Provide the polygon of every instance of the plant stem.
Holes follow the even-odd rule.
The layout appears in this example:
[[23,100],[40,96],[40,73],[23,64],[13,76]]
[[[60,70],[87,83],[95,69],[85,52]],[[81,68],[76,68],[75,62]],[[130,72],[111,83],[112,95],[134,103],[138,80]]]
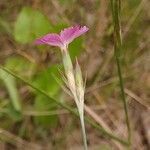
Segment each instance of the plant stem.
[[87,142],[87,138],[85,128],[84,116],[84,112],[81,114],[80,112],[79,116],[80,114],[80,119],[81,123],[82,133],[84,145],[84,150],[88,150]]
[[80,121],[81,123],[82,134],[84,146],[84,150],[88,150],[87,143],[85,128],[84,117],[84,101],[83,104],[81,104],[79,99],[78,98],[77,94],[77,90],[75,78],[73,66],[67,47],[63,50],[62,51],[63,64],[64,66],[65,74],[67,78],[69,88],[73,96],[73,97],[78,109]]
[[122,45],[121,32],[120,17],[121,1],[119,0],[111,0],[112,12],[114,27],[114,53],[116,60],[118,72],[119,79],[120,85],[121,95],[123,103],[126,119],[126,121],[128,132],[128,142],[130,146],[131,144],[131,132],[129,119],[128,114],[127,102],[126,101],[124,89],[124,84],[122,76],[121,65],[121,58],[120,54],[122,49]]

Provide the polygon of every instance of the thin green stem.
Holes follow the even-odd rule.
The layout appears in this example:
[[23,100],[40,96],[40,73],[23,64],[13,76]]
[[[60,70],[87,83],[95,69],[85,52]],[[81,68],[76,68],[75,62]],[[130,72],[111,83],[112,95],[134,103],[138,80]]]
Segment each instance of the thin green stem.
[[79,99],[78,99],[76,82],[74,72],[73,66],[68,50],[66,46],[66,49],[62,50],[63,66],[64,64],[65,75],[66,75],[69,88],[73,96],[73,97],[78,109],[80,121],[81,123],[82,134],[84,146],[84,150],[88,150],[87,143],[86,134],[84,120],[84,102],[83,100],[83,104],[81,104]]
[[129,119],[128,114],[127,104],[125,96],[124,88],[124,84],[122,76],[121,65],[121,58],[120,54],[122,49],[122,45],[121,32],[120,17],[121,1],[119,0],[111,0],[112,14],[113,18],[114,30],[114,53],[116,60],[118,71],[119,80],[120,84],[121,95],[123,103],[126,119],[126,121],[128,132],[128,142],[130,146],[131,142],[131,132]]
[[[74,109],[59,101],[58,101],[52,97],[44,91],[38,88],[29,82],[25,80],[21,77],[14,73],[8,69],[2,66],[0,66],[0,69],[4,70],[4,71],[13,76],[17,79],[21,80],[23,82],[37,91],[51,100],[55,102],[60,106],[64,108],[70,112],[77,117],[79,117],[79,114]],[[124,145],[128,145],[128,143],[124,140],[123,140],[116,136],[111,133],[107,132],[104,128],[99,125],[95,123],[90,119],[87,117],[85,117],[85,121],[91,125],[93,127],[99,131],[108,138],[113,139],[123,144]]]
[[87,138],[85,128],[84,115],[85,114],[80,114],[80,118],[82,130],[83,139],[84,145],[84,150],[88,150],[87,142]]

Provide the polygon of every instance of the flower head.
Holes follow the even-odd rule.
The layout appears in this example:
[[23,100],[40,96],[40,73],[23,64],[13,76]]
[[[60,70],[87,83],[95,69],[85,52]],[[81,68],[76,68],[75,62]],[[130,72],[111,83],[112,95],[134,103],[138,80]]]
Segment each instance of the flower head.
[[86,26],[80,27],[82,26],[76,25],[78,26],[74,26],[72,27],[66,28],[59,33],[61,34],[51,33],[46,35],[40,38],[35,41],[36,44],[47,44],[53,46],[57,46],[61,48],[62,49],[66,48],[68,45],[69,44],[76,38],[83,34],[89,30]]
[[69,44],[76,38],[83,34],[89,30],[86,26],[81,27],[79,26],[73,26],[75,27],[70,27],[63,30],[58,34],[54,33],[51,33],[44,36],[40,38],[35,41],[36,44],[47,44],[52,46],[56,46],[60,47],[62,54],[63,63],[65,75],[64,78],[64,82],[65,82],[67,87],[68,87],[66,91],[68,92],[68,88],[69,90],[69,95],[71,95],[74,99],[78,109],[81,123],[82,128],[82,132],[84,140],[84,146],[86,150],[87,150],[87,146],[85,129],[84,120],[84,95],[85,89],[83,81],[82,73],[79,65],[77,61],[76,65],[76,69],[74,70],[72,62],[70,56],[69,52],[67,50]]

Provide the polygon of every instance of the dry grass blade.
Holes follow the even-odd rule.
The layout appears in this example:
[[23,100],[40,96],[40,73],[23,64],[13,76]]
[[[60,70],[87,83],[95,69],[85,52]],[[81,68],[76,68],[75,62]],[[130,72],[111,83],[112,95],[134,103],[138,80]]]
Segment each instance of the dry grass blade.
[[150,109],[149,105],[148,107],[147,104],[145,104],[143,100],[141,99],[143,98],[141,98],[134,93],[130,90],[129,89],[125,89],[125,93],[135,100],[140,104],[146,108],[146,109],[150,110]]
[[13,134],[1,128],[0,129],[0,139],[5,142],[10,143],[17,147],[18,145],[21,149],[25,149],[28,150],[26,149],[31,150],[31,149],[34,150],[42,150],[42,147],[40,145],[28,142],[24,140],[17,136],[16,136]]
[[128,33],[133,24],[140,13],[144,5],[145,3],[146,5],[146,0],[142,0],[137,8],[134,12],[134,13],[128,22],[127,26],[126,26],[123,36],[122,34],[123,38],[128,34]]
[[[88,115],[90,115],[90,117],[92,117],[99,125],[103,127],[108,131],[111,133],[112,133],[111,129],[109,127],[102,118],[95,113],[91,108],[86,105],[84,105],[84,108]],[[118,150],[123,150],[123,149],[122,145],[113,140],[112,140],[115,145],[120,149]]]

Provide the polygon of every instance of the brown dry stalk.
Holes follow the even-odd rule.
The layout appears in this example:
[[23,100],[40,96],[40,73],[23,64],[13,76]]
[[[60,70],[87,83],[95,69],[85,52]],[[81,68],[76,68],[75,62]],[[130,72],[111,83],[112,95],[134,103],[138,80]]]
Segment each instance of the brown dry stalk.
[[[100,116],[97,115],[90,107],[85,104],[84,103],[84,108],[88,115],[90,115],[98,124],[104,128],[105,128],[105,130],[111,133],[112,133],[111,129],[109,127]],[[123,148],[121,144],[113,140],[112,140],[115,145],[120,149],[118,150],[123,150]]]
[[142,98],[141,98],[134,93],[130,90],[126,88],[125,91],[126,94],[135,100],[140,104],[146,108],[146,109],[150,110],[150,109],[149,105],[148,107],[146,103],[145,105],[145,103]]
[[5,142],[10,143],[16,146],[20,145],[18,146],[21,147],[25,147],[27,149],[38,150],[42,150],[42,147],[39,145],[32,143],[28,142],[17,136],[1,128],[0,129],[0,139]]

